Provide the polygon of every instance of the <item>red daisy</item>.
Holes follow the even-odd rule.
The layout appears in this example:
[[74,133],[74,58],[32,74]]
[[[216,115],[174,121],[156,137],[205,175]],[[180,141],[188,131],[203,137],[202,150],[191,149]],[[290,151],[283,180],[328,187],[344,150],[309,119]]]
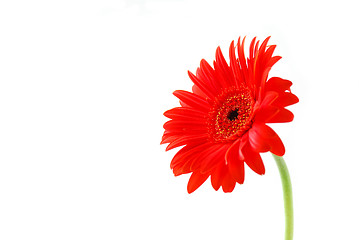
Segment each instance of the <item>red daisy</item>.
[[219,47],[216,52],[216,59],[213,64],[213,69],[205,60],[201,60],[200,65],[195,75],[188,71],[190,78],[194,84],[191,92],[178,90],[173,93],[180,101],[181,107],[174,108],[165,112],[165,116],[171,119],[164,124],[165,131],[163,135],[161,144],[169,142],[166,151],[184,145],[172,159],[170,166],[176,176],[188,173],[192,173],[188,183],[187,189],[190,194],[204,183],[210,175],[213,188],[217,191],[221,186],[224,192],[232,192],[237,182],[241,185],[244,181],[244,162],[257,174],[264,175],[265,169],[260,153],[269,151],[282,157],[286,151],[280,138],[266,123],[292,122],[294,115],[284,107],[298,103],[298,98],[290,92],[291,81],[277,77],[267,78],[271,67],[282,57],[273,55],[276,45],[267,45],[270,36],[260,45],[256,38],[251,41],[248,59],[244,54],[244,38],[242,43],[239,38],[236,48],[233,40],[229,49],[230,64],[228,65]]

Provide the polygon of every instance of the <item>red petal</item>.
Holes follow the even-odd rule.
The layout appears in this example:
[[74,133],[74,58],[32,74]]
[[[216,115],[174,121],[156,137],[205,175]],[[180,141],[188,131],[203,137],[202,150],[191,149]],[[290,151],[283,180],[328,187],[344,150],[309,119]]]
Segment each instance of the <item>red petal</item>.
[[[200,155],[196,161],[191,167],[191,171],[195,171],[199,170],[202,174],[207,172],[213,167],[219,163],[219,159],[218,156],[223,156],[223,162],[224,160],[224,150],[228,147],[222,144],[212,144],[207,147],[201,151]],[[203,170],[203,167],[207,167],[205,168]]]
[[[185,136],[194,136],[198,135],[207,134],[208,136],[207,130],[203,128],[195,128],[197,129],[192,128],[188,128],[184,129],[181,127],[182,128],[166,130],[162,138],[163,139],[170,137],[172,140],[170,141],[176,140],[174,139],[179,138]],[[173,138],[174,137],[176,138]]]
[[219,80],[215,78],[215,73],[214,69],[210,66],[206,60],[202,59],[200,63],[200,65],[202,72],[208,80],[215,90],[216,89],[218,93],[222,87],[223,87],[220,81],[217,81]]
[[243,160],[241,160],[239,155],[239,151],[241,140],[242,139],[238,139],[238,140],[234,142],[230,148],[227,151],[225,155],[225,159],[228,164],[228,169],[234,180],[241,184],[244,182],[244,164]]
[[182,154],[175,155],[171,163],[171,168],[173,168],[173,171],[176,176],[186,173],[191,172],[191,167],[193,166],[194,162],[198,160],[201,156],[203,151],[208,148],[212,145],[212,143],[204,142],[206,143],[201,143],[198,145],[193,144],[189,145],[189,147],[186,146],[182,149],[186,148],[185,151],[180,150]]
[[164,134],[162,137],[162,139],[160,143],[160,144],[164,144],[169,143],[173,141],[180,136],[176,135],[178,136],[176,136],[169,134]]
[[212,99],[214,98],[214,94],[216,92],[212,89],[211,89],[209,85],[205,83],[194,75],[194,74],[189,71],[188,70],[188,74],[193,83],[207,96]]
[[202,174],[198,172],[193,172],[191,176],[188,183],[187,188],[187,190],[189,194],[193,192],[205,182],[209,176],[209,174]]
[[275,56],[271,58],[268,63],[268,66],[272,66],[282,58],[281,56]]
[[292,82],[288,80],[283,79],[278,77],[273,77],[269,79],[266,84],[266,91],[270,91],[283,92],[290,89],[290,87],[292,84]]
[[176,153],[171,162],[170,167],[172,169],[176,166],[182,163],[184,163],[182,162],[187,159],[185,158],[192,153],[190,152],[194,150],[193,149],[198,147],[198,145],[186,145]]
[[170,131],[173,130],[185,130],[183,131],[190,129],[206,129],[208,128],[206,122],[204,121],[200,121],[193,119],[184,119],[186,120],[178,119],[173,119],[175,120],[170,120],[166,122],[163,126],[163,128]]
[[194,84],[192,87],[192,92],[195,94],[200,96],[205,99],[209,97],[198,87],[198,86]]
[[264,125],[267,130],[262,132],[267,132],[268,135],[267,135],[270,141],[269,141],[271,146],[271,150],[270,151],[275,154],[279,156],[283,156],[285,152],[285,148],[283,143],[280,138],[273,129],[266,125]]
[[250,59],[254,58],[255,52],[256,51],[254,47],[254,46],[256,42],[256,37],[252,39],[250,46],[250,53],[249,57]]
[[[272,45],[268,46],[268,47],[265,53],[265,57],[264,57],[263,61],[267,63],[272,57],[273,54],[276,47],[276,45]],[[270,67],[272,66],[270,66],[267,64],[267,67]]]
[[261,136],[260,134],[261,132],[259,128],[258,129],[258,124],[253,124],[251,129],[249,131],[249,142],[254,150],[258,152],[266,152],[270,150],[270,146],[266,139]]
[[186,159],[181,165],[178,165],[173,168],[173,172],[175,176],[180,176],[178,175],[186,174],[192,172],[190,169],[193,162],[197,159],[199,154],[195,154],[197,155],[192,155],[191,158]]
[[243,147],[242,152],[244,156],[244,160],[249,167],[255,172],[258,174],[263,175],[265,172],[265,168],[262,160],[259,153],[255,151],[251,148],[249,143],[248,143]]
[[235,187],[236,182],[232,177],[229,171],[227,169],[227,173],[224,176],[222,183],[222,188],[224,192],[232,192]]
[[258,53],[259,42],[261,42],[259,40],[255,42],[254,53],[253,57],[255,58]]
[[211,149],[211,152],[204,157],[207,158],[203,160],[200,170],[202,173],[206,173],[210,171],[219,164],[225,162],[225,153],[228,147],[229,146],[225,145],[220,144],[220,145],[215,148],[216,149]]
[[269,106],[262,107],[255,117],[255,122],[261,122],[266,123],[274,116],[279,112],[279,109],[276,107],[268,105]]
[[266,139],[267,139],[271,138],[275,136],[275,133],[272,132],[274,132],[271,128],[266,125],[262,123],[255,123],[252,125],[252,129],[249,131],[255,132],[261,136],[262,137]]
[[197,110],[192,108],[178,107],[177,107],[164,112],[164,116],[165,116],[172,119],[186,119],[188,118],[195,119],[199,120],[200,119],[204,120],[206,116],[203,112]]
[[292,105],[299,102],[299,100],[297,96],[289,92],[283,92],[285,93],[281,93],[279,97],[274,101],[273,105],[275,105],[279,107],[285,107],[291,105]]
[[223,179],[226,172],[225,163],[218,165],[215,169],[211,174],[211,183],[213,188],[217,191],[220,187],[222,184]]
[[201,97],[193,93],[181,90],[176,90],[173,94],[177,97],[183,102],[188,105],[199,110],[201,110],[207,113],[210,107],[207,101]]
[[262,102],[261,105],[271,105],[275,100],[276,99],[278,98],[279,94],[277,92],[273,91],[266,91]]
[[178,175],[186,174],[191,172],[190,167],[192,164],[195,158],[191,158],[191,159],[185,162],[184,163],[183,165],[179,165],[173,168],[173,172],[175,176],[180,176]]
[[270,38],[270,36],[266,38],[262,43],[259,49],[259,54],[263,54],[263,53],[266,49],[267,44]]
[[[216,87],[213,86],[212,81],[213,80],[209,79],[202,68],[198,68],[196,72],[196,77],[202,81],[211,91],[212,92],[216,95],[217,91]],[[208,98],[207,97],[200,88],[195,85],[193,85],[192,89],[197,90],[195,91],[201,92],[204,98]],[[195,93],[194,90],[193,92]]]
[[228,165],[229,170],[232,176],[235,181],[241,184],[243,184],[245,176],[244,167],[244,162],[238,158],[239,159],[233,160],[231,160]]
[[166,147],[166,151],[170,150],[177,147],[188,144],[194,144],[198,143],[203,142],[207,139],[207,134],[202,134],[204,135],[189,136],[185,136],[177,139],[173,141]]
[[279,111],[277,107],[272,106],[272,104],[278,96],[278,93],[274,92],[275,91],[271,91],[269,92],[265,92],[265,95],[260,107],[259,108],[256,112],[255,119],[256,123],[257,121],[262,122],[266,122],[270,119]]
[[214,63],[215,71],[216,75],[215,76],[224,83],[226,87],[230,87],[235,86],[235,84],[232,73],[221,51],[220,47],[218,47],[216,51],[216,60]]
[[239,139],[235,141],[228,149],[225,155],[225,161],[227,165],[228,163],[231,159],[233,159],[239,158],[239,148],[241,141],[241,139]]
[[286,109],[282,108],[278,108],[279,110],[276,114],[267,121],[267,123],[274,123],[289,122],[293,121],[294,117],[293,113],[290,111]]
[[237,87],[243,82],[243,78],[240,70],[239,65],[236,58],[235,54],[234,41],[232,41],[229,52],[230,58],[230,66],[232,70],[235,79],[235,83]]
[[273,139],[272,144],[271,142],[272,147],[270,151],[274,154],[279,156],[283,156],[285,153],[285,148],[283,143],[279,137],[278,135],[277,137]]
[[179,138],[185,137],[186,136],[191,137],[206,134],[207,136],[207,131],[202,129],[190,129],[184,130],[179,129],[175,130],[165,130],[165,132],[162,137],[162,140],[160,144],[169,143],[174,141]]
[[[251,140],[251,134],[255,134],[256,136],[256,141],[260,144],[264,145],[266,151],[270,151],[275,154],[281,156],[283,156],[285,152],[285,149],[283,144],[281,140],[274,130],[268,126],[264,124],[255,123],[254,125],[253,123],[252,129],[249,131],[250,141],[252,147],[255,151],[259,150],[254,147],[253,146]],[[269,149],[267,148],[269,145]]]

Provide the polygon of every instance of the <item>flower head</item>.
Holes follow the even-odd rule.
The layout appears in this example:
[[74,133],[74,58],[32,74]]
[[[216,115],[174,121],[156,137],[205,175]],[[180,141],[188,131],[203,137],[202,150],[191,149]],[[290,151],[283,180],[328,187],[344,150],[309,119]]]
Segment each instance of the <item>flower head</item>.
[[244,41],[239,38],[236,48],[233,40],[229,49],[229,66],[218,46],[216,53],[216,57],[212,68],[205,60],[201,60],[200,65],[195,74],[188,72],[190,78],[194,84],[191,92],[178,90],[173,93],[180,101],[181,107],[174,108],[165,112],[165,116],[171,119],[164,124],[164,131],[161,144],[168,143],[167,150],[183,146],[172,159],[171,164],[175,176],[192,172],[187,188],[189,193],[193,192],[210,177],[213,188],[217,191],[221,186],[224,192],[232,192],[236,183],[243,184],[245,175],[244,166],[245,164],[256,173],[261,175],[265,173],[265,168],[260,153],[269,151],[276,155],[283,156],[285,152],[284,145],[276,133],[266,123],[292,122],[294,115],[284,107],[298,103],[298,98],[290,92],[291,81],[277,77],[267,78],[271,67],[282,57],[273,55],[276,45],[267,45],[270,36],[260,44],[255,38],[251,41],[248,59],[244,53]]

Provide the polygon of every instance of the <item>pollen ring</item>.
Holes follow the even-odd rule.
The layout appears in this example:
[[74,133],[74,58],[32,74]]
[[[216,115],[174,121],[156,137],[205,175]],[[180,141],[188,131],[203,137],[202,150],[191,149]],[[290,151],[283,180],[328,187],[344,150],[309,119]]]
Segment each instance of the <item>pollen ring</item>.
[[209,114],[208,123],[208,127],[210,135],[215,142],[231,141],[242,135],[245,131],[249,129],[251,120],[253,101],[250,91],[246,88],[236,88],[225,91],[214,100],[213,106]]

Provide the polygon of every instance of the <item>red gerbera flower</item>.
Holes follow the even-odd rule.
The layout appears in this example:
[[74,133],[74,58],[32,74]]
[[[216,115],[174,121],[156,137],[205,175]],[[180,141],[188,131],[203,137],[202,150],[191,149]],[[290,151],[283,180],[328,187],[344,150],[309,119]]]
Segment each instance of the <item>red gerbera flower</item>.
[[190,194],[204,183],[210,175],[213,188],[217,191],[221,186],[224,192],[232,192],[237,182],[241,185],[244,181],[244,162],[257,174],[265,174],[265,168],[260,153],[269,151],[276,155],[283,156],[285,151],[282,141],[267,123],[289,122],[293,120],[293,114],[284,107],[297,103],[299,99],[290,91],[291,81],[277,77],[267,78],[271,67],[282,57],[273,55],[276,45],[267,45],[270,36],[260,46],[255,37],[251,42],[247,60],[244,53],[244,38],[242,43],[239,38],[236,48],[233,40],[229,49],[230,64],[228,65],[219,47],[217,49],[213,69],[205,60],[201,60],[200,65],[195,75],[188,71],[190,78],[194,84],[191,92],[178,90],[173,93],[180,101],[181,107],[174,108],[165,112],[165,116],[171,119],[164,124],[165,131],[163,135],[161,144],[169,142],[166,151],[184,145],[174,157],[170,165],[174,172],[175,176],[188,173],[192,173],[188,183],[187,189]]

